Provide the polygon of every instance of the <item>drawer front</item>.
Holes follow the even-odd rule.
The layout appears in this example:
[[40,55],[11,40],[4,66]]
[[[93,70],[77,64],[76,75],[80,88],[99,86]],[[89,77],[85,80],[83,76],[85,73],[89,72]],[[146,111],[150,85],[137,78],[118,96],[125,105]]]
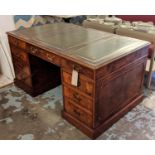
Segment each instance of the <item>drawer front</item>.
[[94,87],[93,89],[93,83],[89,80],[80,74],[79,73],[78,86],[72,86],[71,83],[71,74],[64,71],[63,72],[62,76],[63,74],[63,82],[69,85],[74,89],[75,89],[79,90],[92,97],[93,95],[93,91]]
[[86,67],[80,65],[74,62],[67,60],[63,59],[62,62],[62,66],[63,68],[68,70],[68,71],[72,72],[73,69],[77,70],[78,72],[86,76],[87,77],[91,78],[89,79],[94,79],[94,74],[93,70],[90,69]]
[[28,52],[43,59],[59,66],[60,66],[61,61],[60,57],[50,52],[46,51],[42,49],[29,44],[27,46],[27,52]]
[[22,49],[26,49],[26,42],[22,41],[11,36],[7,37],[9,38],[9,43],[13,45]]
[[65,105],[65,111],[80,121],[84,123],[90,127],[92,127],[92,116],[87,113],[84,111],[80,109],[76,106],[75,105],[70,99],[66,98],[65,97],[65,102],[64,107]]
[[92,112],[92,100],[91,100],[75,91],[72,89],[68,87],[64,86],[64,96],[68,98],[73,100],[75,104],[79,105],[85,108],[91,112]]
[[28,85],[28,86],[32,86],[31,78],[29,77],[31,77],[31,73],[29,65],[29,61],[28,54],[15,47],[11,46],[12,56],[13,63],[16,77],[16,79]]

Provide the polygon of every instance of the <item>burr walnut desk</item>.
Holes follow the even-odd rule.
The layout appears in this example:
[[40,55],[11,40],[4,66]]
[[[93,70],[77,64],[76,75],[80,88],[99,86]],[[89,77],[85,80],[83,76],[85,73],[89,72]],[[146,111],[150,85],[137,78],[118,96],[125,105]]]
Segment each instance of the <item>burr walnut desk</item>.
[[[62,83],[63,95],[63,105],[62,116],[67,120],[78,128],[91,138],[93,139],[97,137],[142,100],[143,96],[142,88],[149,43],[148,42],[126,37],[120,36],[113,34],[85,28],[71,24],[59,23],[47,25],[9,32],[8,35],[16,77],[14,81],[16,85],[24,90],[31,95],[35,96],[59,85]],[[72,80],[76,81],[73,86]],[[73,75],[73,71],[77,75]]]

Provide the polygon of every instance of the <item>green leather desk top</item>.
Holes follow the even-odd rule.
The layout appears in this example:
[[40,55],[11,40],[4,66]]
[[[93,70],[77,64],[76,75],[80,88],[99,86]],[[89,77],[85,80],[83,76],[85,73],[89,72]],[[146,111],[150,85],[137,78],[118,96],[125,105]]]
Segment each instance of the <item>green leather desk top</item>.
[[57,23],[53,24],[49,24],[42,26],[36,26],[36,27],[13,31],[8,33],[8,34],[18,38],[27,42],[50,50],[55,52],[55,53],[65,57],[74,59],[74,60],[82,62],[89,65],[89,67],[96,68],[97,68],[102,65],[106,64],[131,53],[150,44],[149,42],[131,38],[117,35],[100,31],[99,31],[92,29],[87,29],[77,25],[62,23]]

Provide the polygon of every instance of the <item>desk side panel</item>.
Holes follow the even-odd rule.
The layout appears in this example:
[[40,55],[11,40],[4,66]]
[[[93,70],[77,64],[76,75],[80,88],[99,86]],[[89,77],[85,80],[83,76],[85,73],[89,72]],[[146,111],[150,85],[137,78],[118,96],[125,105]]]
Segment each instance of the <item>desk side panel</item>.
[[[144,76],[147,57],[147,49],[149,48],[144,48],[127,57],[124,58],[126,59],[121,59],[106,66],[105,66],[103,71],[104,75],[100,76],[96,83],[96,92],[95,106],[94,104],[95,110],[95,118],[94,122],[95,133],[97,135],[102,132],[109,127],[115,122],[122,117],[122,114],[124,114],[129,111],[128,109],[134,105],[139,103],[143,95],[143,80]],[[133,58],[133,60],[127,61],[126,61],[125,65],[124,60],[129,60],[128,58]],[[111,66],[109,70],[106,67]],[[107,70],[107,72],[104,71]],[[122,63],[123,65],[120,64]],[[116,66],[121,66],[119,67]]]

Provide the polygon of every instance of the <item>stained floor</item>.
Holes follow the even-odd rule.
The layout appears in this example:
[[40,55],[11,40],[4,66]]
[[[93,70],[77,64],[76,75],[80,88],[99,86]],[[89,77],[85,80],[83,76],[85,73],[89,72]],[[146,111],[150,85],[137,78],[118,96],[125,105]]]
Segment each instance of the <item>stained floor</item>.
[[[50,140],[59,139],[67,139],[67,140],[71,139],[75,140],[76,139],[89,139],[88,137],[61,117],[61,111],[63,106],[62,101],[62,97],[61,86],[44,93],[34,98],[33,98],[27,94],[22,90],[13,85],[8,86],[0,89],[0,139],[36,139],[41,140],[52,139]],[[145,90],[146,97],[142,103],[137,106],[128,113],[110,128],[100,136],[96,139],[104,139],[102,140],[111,139],[155,139],[155,111],[148,108],[144,105],[151,102],[155,102],[155,92],[151,91]]]

